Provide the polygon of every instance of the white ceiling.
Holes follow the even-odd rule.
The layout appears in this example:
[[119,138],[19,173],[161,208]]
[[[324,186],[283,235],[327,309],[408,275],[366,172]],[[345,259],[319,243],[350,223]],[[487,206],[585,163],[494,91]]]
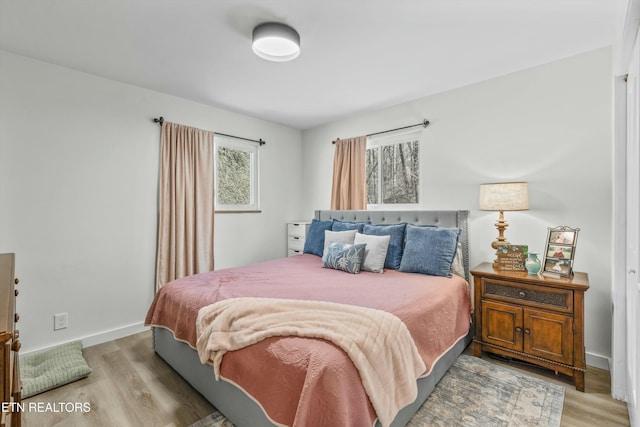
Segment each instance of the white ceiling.
[[[235,111],[301,129],[308,129],[359,112],[382,108],[619,42],[624,22],[627,0],[206,0],[0,0],[0,49],[112,79]],[[284,22],[296,28],[301,37],[302,54],[291,63],[272,63],[259,58],[250,49],[253,26],[266,21]]]

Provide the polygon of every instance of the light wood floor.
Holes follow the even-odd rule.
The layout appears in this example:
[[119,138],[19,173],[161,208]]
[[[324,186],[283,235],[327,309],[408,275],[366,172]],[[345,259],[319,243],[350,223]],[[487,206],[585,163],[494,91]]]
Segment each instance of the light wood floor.
[[[84,349],[84,356],[93,370],[88,378],[24,400],[28,410],[23,415],[24,427],[61,426],[137,427],[142,426],[187,426],[213,411],[213,407],[193,389],[159,357],[153,352],[151,332],[145,332]],[[590,367],[586,374],[586,393],[577,392],[568,379],[561,376],[557,377],[551,372],[513,362],[508,364],[483,356],[490,362],[511,367],[565,386],[566,390],[562,420],[562,426],[570,427],[597,426],[630,426],[625,403],[612,400],[610,394],[610,377],[607,371]],[[28,404],[37,402],[49,403],[62,402],[90,402],[90,413],[47,413],[29,412]],[[465,353],[471,354],[470,347]]]

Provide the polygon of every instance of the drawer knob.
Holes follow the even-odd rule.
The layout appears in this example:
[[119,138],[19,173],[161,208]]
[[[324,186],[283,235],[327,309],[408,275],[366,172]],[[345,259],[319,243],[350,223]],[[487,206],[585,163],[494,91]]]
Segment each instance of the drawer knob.
[[16,277],[14,280],[15,285],[18,285],[19,283],[19,278]]
[[530,334],[530,329],[526,328],[524,330],[525,335],[526,334]]
[[18,313],[15,313],[14,317],[14,321],[17,323],[19,321],[20,317]]
[[517,327],[515,328],[516,332],[520,333],[522,332],[522,328],[521,327]]
[[16,289],[15,288],[15,293],[14,291],[16,298],[19,294],[19,291]]
[[521,297],[526,297],[526,293],[523,291],[519,291],[518,294]]

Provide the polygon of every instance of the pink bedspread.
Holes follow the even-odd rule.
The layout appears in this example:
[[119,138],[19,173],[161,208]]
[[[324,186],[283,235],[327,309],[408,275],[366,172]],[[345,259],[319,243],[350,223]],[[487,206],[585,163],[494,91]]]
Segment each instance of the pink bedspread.
[[[386,270],[384,274],[362,272],[356,275],[321,267],[321,259],[313,255],[301,255],[238,268],[228,269],[186,277],[168,284],[157,293],[144,323],[170,329],[176,338],[196,348],[195,323],[199,308],[224,299],[247,296],[328,301],[380,309],[394,314],[406,324],[426,365],[428,374],[436,360],[468,331],[470,322],[470,300],[468,283],[460,277],[444,278]],[[272,421],[289,426],[348,426],[359,427],[374,424],[376,416],[362,385],[357,371],[346,353],[328,341],[295,337],[273,337],[243,349],[227,353],[221,367],[221,376],[242,388],[258,402]]]

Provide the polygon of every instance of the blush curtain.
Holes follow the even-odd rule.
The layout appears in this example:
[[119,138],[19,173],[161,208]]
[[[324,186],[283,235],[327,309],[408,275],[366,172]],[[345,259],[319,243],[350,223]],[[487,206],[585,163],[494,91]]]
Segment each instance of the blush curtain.
[[365,163],[366,141],[366,135],[342,140],[337,140],[335,144],[331,206],[331,210],[362,210],[366,209],[366,193],[365,176],[366,168]]
[[214,228],[214,132],[207,131],[164,121],[162,125],[160,156],[158,236],[156,268],[156,291],[167,283],[180,277],[213,270],[214,266],[213,244]]

